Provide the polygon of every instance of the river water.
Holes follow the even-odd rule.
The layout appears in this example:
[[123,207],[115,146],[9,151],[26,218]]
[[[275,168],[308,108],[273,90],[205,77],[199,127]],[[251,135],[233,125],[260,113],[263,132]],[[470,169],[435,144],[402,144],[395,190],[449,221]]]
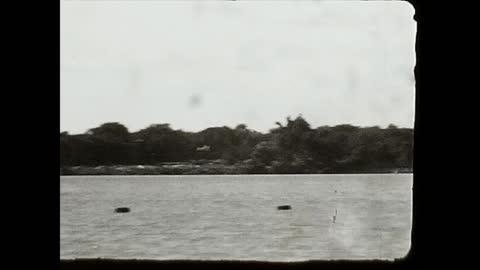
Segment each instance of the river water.
[[[413,174],[363,174],[359,175],[287,175],[155,176],[61,176],[60,181],[61,188],[60,239],[60,255],[61,259],[78,258],[194,259],[215,259],[290,261],[317,259],[393,259],[405,256],[410,248]],[[130,207],[131,213],[114,213],[116,207]],[[275,207],[287,204],[293,209],[280,211]]]

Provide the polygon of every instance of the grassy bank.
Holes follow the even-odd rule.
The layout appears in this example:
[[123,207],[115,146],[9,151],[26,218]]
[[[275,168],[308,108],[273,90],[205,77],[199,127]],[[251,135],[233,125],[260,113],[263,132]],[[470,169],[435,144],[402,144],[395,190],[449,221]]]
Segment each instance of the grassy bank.
[[64,166],[60,168],[60,175],[219,175],[223,174],[227,175],[242,174],[318,174],[327,173],[331,174],[338,173],[410,173],[413,171],[409,168],[399,168],[377,169],[361,171],[345,170],[338,171],[324,170],[313,170],[309,168],[288,168],[282,167],[281,170],[272,166],[264,166],[253,164],[249,160],[233,164],[229,164],[221,160],[216,160],[212,161],[178,162],[164,163],[153,165],[115,165],[93,166]]

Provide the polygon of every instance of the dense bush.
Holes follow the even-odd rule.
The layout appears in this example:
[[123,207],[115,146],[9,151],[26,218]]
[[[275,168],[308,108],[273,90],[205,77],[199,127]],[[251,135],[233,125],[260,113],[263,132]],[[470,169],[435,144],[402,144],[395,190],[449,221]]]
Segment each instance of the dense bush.
[[119,123],[107,123],[89,130],[84,134],[71,135],[66,132],[60,133],[60,159],[62,171],[69,172],[68,166],[132,165],[155,165],[167,162],[199,163],[203,160],[218,160],[228,166],[235,166],[237,173],[328,173],[389,171],[398,169],[412,170],[413,146],[413,129],[401,128],[391,125],[384,129],[377,127],[358,127],[349,125],[325,126],[314,128],[300,115],[294,120],[287,118],[286,125],[276,122],[277,126],[265,134],[251,130],[242,124],[233,129],[228,127],[211,127],[195,133],[172,129],[169,124],[156,124],[136,132],[129,132],[127,128]]

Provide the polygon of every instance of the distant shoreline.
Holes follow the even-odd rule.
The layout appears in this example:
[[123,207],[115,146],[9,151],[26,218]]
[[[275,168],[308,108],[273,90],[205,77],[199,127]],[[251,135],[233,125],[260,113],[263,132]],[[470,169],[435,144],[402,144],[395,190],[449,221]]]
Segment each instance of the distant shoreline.
[[[62,166],[60,169],[61,176],[104,175],[270,175],[279,174],[272,171],[267,165],[262,172],[253,173],[245,170],[246,169],[236,164],[225,164],[218,161],[214,161],[206,164],[183,163],[174,162],[156,165],[114,165],[92,166]],[[357,170],[349,170],[333,171],[329,170],[305,171],[294,171],[281,174],[371,174],[390,174],[413,173],[412,168],[389,168],[385,169]]]

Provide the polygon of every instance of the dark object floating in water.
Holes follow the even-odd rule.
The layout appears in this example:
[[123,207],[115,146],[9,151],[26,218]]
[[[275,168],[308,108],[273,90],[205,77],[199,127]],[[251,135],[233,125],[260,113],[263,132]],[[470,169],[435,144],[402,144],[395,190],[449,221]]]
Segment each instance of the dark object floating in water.
[[289,205],[280,205],[282,206],[278,206],[277,209],[278,210],[290,210],[291,208],[291,206]]
[[125,213],[130,212],[130,208],[126,207],[119,207],[121,208],[116,208],[115,211],[117,213]]

